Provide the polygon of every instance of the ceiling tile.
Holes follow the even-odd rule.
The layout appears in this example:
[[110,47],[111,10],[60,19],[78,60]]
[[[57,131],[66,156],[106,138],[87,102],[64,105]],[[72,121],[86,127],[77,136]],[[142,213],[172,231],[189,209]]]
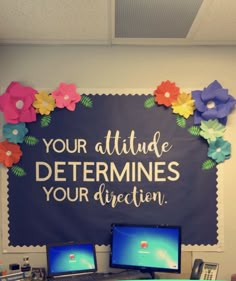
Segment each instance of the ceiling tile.
[[108,0],[49,0],[10,0],[0,0],[0,39],[11,40],[46,40],[51,41],[55,40],[72,41],[107,41],[109,34],[109,10]]

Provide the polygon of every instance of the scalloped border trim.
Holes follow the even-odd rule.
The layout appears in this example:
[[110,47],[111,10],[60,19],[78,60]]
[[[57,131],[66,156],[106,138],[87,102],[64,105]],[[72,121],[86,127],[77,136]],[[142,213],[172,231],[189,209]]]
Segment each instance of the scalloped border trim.
[[[8,181],[7,168],[3,167],[0,167],[0,176],[1,180],[0,185],[1,202],[2,226],[2,252],[6,253],[41,252],[45,252],[46,250],[45,246],[13,246],[9,246],[9,222],[8,199]],[[186,245],[182,244],[182,251],[215,251],[220,252],[224,251],[224,234],[223,230],[224,228],[223,205],[223,163],[217,165],[217,237],[218,243],[214,245]],[[153,93],[153,89],[120,89],[116,88],[108,89],[92,89],[94,88],[86,89],[78,89],[79,94],[94,95],[149,95]],[[110,251],[110,245],[96,245],[96,250],[101,253]],[[181,89],[182,91],[191,92],[191,89]],[[4,124],[3,117],[2,119],[0,115],[0,123]],[[42,88],[38,90],[45,90],[49,92],[52,90],[48,89],[44,89]]]

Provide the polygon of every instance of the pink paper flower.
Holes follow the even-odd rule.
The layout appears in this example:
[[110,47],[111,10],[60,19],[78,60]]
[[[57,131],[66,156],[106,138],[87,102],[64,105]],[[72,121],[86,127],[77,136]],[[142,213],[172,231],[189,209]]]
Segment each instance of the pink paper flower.
[[75,104],[81,100],[81,96],[76,91],[76,86],[73,84],[60,83],[59,88],[56,90],[52,92],[52,96],[53,96],[56,102],[56,106],[59,108],[64,108],[65,106],[68,110],[73,111],[75,110]]
[[4,94],[0,96],[0,109],[3,113],[6,121],[8,123],[16,124],[20,122],[32,122],[36,120],[36,114],[35,110],[32,105],[35,99],[36,90],[30,87],[26,87],[17,82],[11,82]]

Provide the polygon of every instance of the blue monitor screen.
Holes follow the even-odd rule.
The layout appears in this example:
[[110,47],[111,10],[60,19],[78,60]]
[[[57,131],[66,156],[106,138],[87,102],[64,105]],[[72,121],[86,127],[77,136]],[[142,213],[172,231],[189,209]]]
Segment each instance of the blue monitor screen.
[[180,273],[181,267],[181,228],[178,226],[159,226],[137,225],[132,225],[112,224],[112,239],[111,244],[110,265],[111,267],[137,269],[142,271],[159,272],[167,272]]
[[95,272],[97,269],[96,256],[95,252],[95,248],[93,244],[87,244],[67,243],[63,243],[65,244],[60,244],[46,245],[47,256],[48,276],[71,275],[77,274],[85,272]]

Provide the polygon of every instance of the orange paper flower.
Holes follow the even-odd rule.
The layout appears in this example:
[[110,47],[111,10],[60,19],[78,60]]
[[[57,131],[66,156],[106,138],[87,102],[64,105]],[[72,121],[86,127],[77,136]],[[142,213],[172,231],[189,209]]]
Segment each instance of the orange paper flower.
[[160,105],[165,105],[166,107],[170,107],[173,101],[175,101],[178,97],[180,93],[180,91],[179,87],[176,86],[174,82],[173,83],[168,80],[167,81],[163,81],[157,88],[154,92],[155,96],[155,102],[159,104]]
[[7,167],[11,167],[14,164],[19,162],[21,155],[22,157],[22,152],[19,145],[17,144],[11,143],[6,140],[2,142],[0,142],[0,162],[4,164],[3,165]]

